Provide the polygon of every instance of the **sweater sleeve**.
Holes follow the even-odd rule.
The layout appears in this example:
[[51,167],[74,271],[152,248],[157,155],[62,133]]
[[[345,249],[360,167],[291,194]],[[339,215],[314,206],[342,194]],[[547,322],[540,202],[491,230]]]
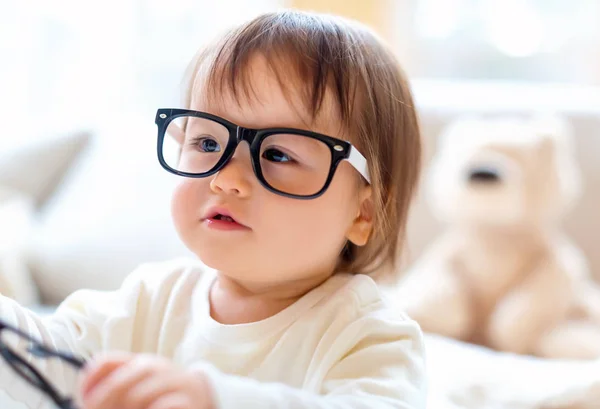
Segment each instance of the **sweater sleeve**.
[[339,343],[332,348],[337,351],[331,355],[341,357],[326,369],[319,391],[311,391],[295,388],[279,383],[264,383],[248,378],[223,374],[213,367],[200,363],[197,369],[207,374],[217,409],[232,409],[242,407],[249,409],[309,409],[425,409],[427,385],[425,371],[425,358],[423,337],[419,325],[407,318],[395,319],[378,313],[359,320],[348,327],[338,338]]
[[[160,320],[169,301],[169,295],[180,274],[173,274],[176,270],[171,269],[171,274],[163,274],[171,267],[160,263],[142,265],[126,277],[121,287],[114,291],[97,291],[85,289],[76,291],[66,298],[51,316],[40,316],[18,304],[13,300],[0,295],[0,319],[9,324],[22,330],[51,348],[76,355],[87,360],[97,353],[108,350],[119,350],[137,352],[150,347],[141,343],[145,338],[144,332],[160,329]],[[30,408],[46,407],[48,399],[18,376],[8,365],[4,359],[0,358],[0,387],[13,399],[23,403]],[[59,359],[41,359],[27,355],[26,358],[60,391],[67,396],[73,396],[76,390],[78,375],[76,370]],[[16,351],[25,351],[24,347],[18,347],[13,338],[9,346],[17,347]]]

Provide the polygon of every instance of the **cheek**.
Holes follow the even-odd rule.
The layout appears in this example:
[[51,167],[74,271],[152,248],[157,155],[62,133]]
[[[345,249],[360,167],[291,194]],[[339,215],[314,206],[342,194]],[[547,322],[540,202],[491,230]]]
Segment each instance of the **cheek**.
[[201,216],[200,211],[204,197],[202,184],[202,180],[185,179],[177,186],[173,193],[171,204],[171,211],[173,220],[176,228],[180,233],[184,233],[193,226],[193,223],[198,221]]
[[294,200],[287,199],[279,200],[264,214],[268,216],[271,227],[270,231],[279,231],[281,236],[279,242],[283,246],[287,242],[294,241],[297,246],[290,246],[297,251],[305,251],[317,254],[321,251],[328,253],[338,250],[345,242],[345,235],[352,223],[357,211],[357,201],[345,183],[333,183],[326,193],[317,199],[309,200]]
[[260,245],[254,253],[257,257],[257,263],[261,260],[269,260],[269,264],[277,267],[273,274],[279,274],[283,271],[301,275],[311,272],[332,268],[344,243],[344,230],[339,223],[334,220],[338,217],[321,201],[317,199],[309,201],[289,201],[285,203],[274,203],[263,208],[262,215],[264,222],[259,241]]

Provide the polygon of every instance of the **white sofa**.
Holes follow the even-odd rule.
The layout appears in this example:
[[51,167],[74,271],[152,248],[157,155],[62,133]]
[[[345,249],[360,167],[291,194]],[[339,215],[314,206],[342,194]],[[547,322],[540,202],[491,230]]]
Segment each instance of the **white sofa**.
[[[179,241],[170,222],[170,192],[178,179],[161,169],[156,159],[154,112],[110,118],[102,127],[91,130],[91,139],[87,133],[62,133],[45,147],[54,149],[53,162],[41,170],[32,168],[45,162],[33,159],[27,171],[44,175],[42,186],[15,178],[2,180],[2,166],[10,168],[13,155],[0,152],[0,182],[18,190],[24,182],[27,197],[13,192],[12,221],[19,214],[23,223],[12,223],[12,230],[25,230],[19,242],[3,252],[0,232],[0,276],[9,277],[15,296],[30,306],[39,303],[54,305],[74,290],[81,288],[114,289],[120,284],[124,276],[141,262],[165,259],[190,253]],[[425,81],[414,81],[414,89],[426,144],[427,158],[434,151],[436,135],[451,118],[468,113],[494,114],[505,113],[527,114],[535,110],[555,111],[566,116],[575,125],[578,153],[586,184],[585,194],[576,210],[565,223],[565,228],[586,253],[596,277],[600,278],[600,249],[594,234],[600,230],[600,129],[600,91],[586,89],[554,88],[498,84],[461,84]],[[541,408],[543,402],[573,393],[573,400],[588,395],[596,382],[600,389],[600,371],[597,363],[550,362],[498,353],[427,334],[432,395],[429,408]],[[406,267],[416,259],[424,247],[441,229],[420,196],[412,211],[408,230],[410,257],[405,260]],[[23,157],[27,157],[28,147],[22,146]],[[26,290],[34,283],[36,292]]]

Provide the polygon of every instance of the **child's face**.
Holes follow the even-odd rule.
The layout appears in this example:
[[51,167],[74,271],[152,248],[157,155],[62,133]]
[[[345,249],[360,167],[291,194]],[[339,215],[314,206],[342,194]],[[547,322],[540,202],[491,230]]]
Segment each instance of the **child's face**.
[[[344,244],[348,240],[360,245],[366,242],[371,226],[369,219],[361,210],[369,207],[362,204],[369,199],[370,189],[360,183],[355,169],[344,161],[338,167],[330,187],[322,196],[311,200],[299,200],[271,193],[261,185],[253,172],[248,144],[242,142],[228,164],[215,175],[205,178],[183,178],[173,196],[172,209],[175,225],[183,241],[205,264],[238,281],[256,285],[271,285],[326,277],[332,273]],[[261,59],[256,59],[252,65],[250,80],[256,95],[251,101],[241,100],[239,104],[231,95],[224,95],[222,104],[209,105],[199,97],[192,104],[191,109],[212,113],[244,127],[252,128],[289,127],[305,129],[342,138],[334,104],[330,98],[326,98],[322,115],[308,128],[305,124],[311,122],[299,98],[292,104],[285,97],[276,79]],[[228,230],[219,229],[204,218],[216,207],[226,211],[238,222],[248,228]]]

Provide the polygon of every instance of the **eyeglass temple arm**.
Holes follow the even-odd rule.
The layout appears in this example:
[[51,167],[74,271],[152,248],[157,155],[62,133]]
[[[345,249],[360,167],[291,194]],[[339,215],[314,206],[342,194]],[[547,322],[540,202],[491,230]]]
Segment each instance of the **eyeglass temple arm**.
[[0,332],[5,329],[15,333],[33,344],[34,345],[27,350],[35,356],[43,358],[54,357],[62,359],[79,369],[83,368],[85,365],[85,360],[77,357],[69,353],[50,349],[41,342],[33,338],[28,334],[21,330],[0,320]]
[[33,346],[27,350],[37,357],[45,358],[49,358],[54,357],[59,358],[67,362],[72,365],[78,369],[84,368],[85,364],[85,360],[79,358],[69,353],[53,350],[48,349],[47,347],[39,343],[35,342]]
[[[53,402],[63,409],[61,405],[70,401],[70,399],[61,397],[59,391],[33,366],[25,360],[18,354],[14,352],[11,348],[4,344],[0,344],[0,353],[15,372],[32,385],[40,390],[49,397],[51,398]],[[19,367],[16,362],[25,367],[37,378],[37,382],[26,376],[18,369]]]
[[371,181],[366,159],[354,146],[351,146],[348,158],[348,160],[367,181],[369,184]]

